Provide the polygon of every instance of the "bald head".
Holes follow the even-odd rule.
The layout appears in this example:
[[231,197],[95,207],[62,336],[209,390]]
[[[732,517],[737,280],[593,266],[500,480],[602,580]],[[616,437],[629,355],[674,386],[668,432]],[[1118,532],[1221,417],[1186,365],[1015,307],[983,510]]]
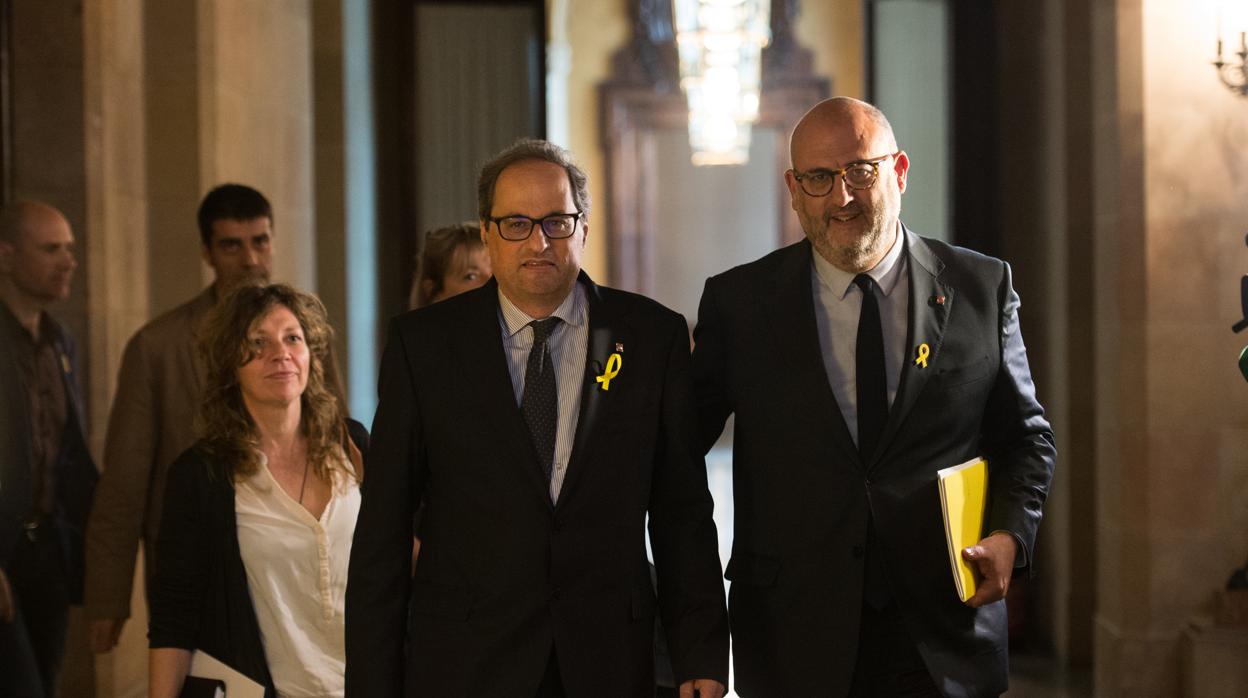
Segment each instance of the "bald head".
[[790,143],[791,169],[784,173],[793,208],[814,248],[826,260],[841,270],[856,274],[872,269],[893,246],[897,238],[901,194],[905,191],[909,157],[898,149],[891,125],[879,109],[857,99],[839,97],[820,102],[806,113],[795,128]]
[[73,274],[77,264],[74,254],[74,238],[68,221],[57,209],[44,203],[32,201],[19,201],[6,206],[0,213],[0,293],[9,305],[38,310],[49,303],[63,299],[68,295]]
[[854,142],[866,151],[888,153],[897,151],[896,141],[891,125],[881,110],[866,102],[848,97],[834,97],[818,103],[805,114],[795,128],[790,143],[791,165],[800,171],[799,162],[810,149],[819,147],[830,139],[835,139],[845,148]]
[[0,242],[4,242],[17,246],[23,241],[31,231],[46,226],[64,226],[68,229],[68,222],[60,211],[49,205],[41,202],[24,200],[15,202],[5,207],[0,212]]

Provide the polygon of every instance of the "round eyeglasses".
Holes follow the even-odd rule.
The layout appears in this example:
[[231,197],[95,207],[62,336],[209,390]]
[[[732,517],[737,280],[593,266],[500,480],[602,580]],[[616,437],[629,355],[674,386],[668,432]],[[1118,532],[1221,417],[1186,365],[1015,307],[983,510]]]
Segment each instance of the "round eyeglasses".
[[828,195],[832,191],[838,174],[851,190],[860,190],[869,189],[878,179],[880,162],[899,154],[893,153],[876,158],[853,162],[841,169],[831,169],[819,168],[800,173],[794,171],[793,176],[803,191],[809,196],[820,197]]
[[550,239],[561,239],[570,237],[575,231],[580,218],[584,212],[578,211],[574,213],[563,213],[549,215],[540,219],[536,219],[520,215],[516,215],[501,217],[488,217],[487,220],[496,225],[502,238],[509,241],[523,241],[530,237],[535,225],[539,225],[544,235]]

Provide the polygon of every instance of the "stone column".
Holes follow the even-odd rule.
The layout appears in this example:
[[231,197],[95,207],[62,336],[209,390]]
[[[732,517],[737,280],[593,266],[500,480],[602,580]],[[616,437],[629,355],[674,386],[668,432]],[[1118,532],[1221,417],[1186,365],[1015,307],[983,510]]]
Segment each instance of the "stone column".
[[1248,164],[1243,144],[1248,142],[1248,101],[1221,87],[1209,63],[1214,51],[1214,8],[1171,0],[1117,0],[1094,10],[1095,141],[1096,265],[1097,374],[1098,585],[1095,648],[1097,695],[1174,696],[1182,694],[1181,636],[1193,617],[1210,612],[1212,595],[1248,551],[1248,388],[1234,365],[1245,338],[1232,335],[1229,325],[1239,318],[1238,279],[1247,270]]
[[[90,401],[93,452],[99,457],[124,345],[132,333],[145,322],[149,312],[147,198],[145,123],[143,106],[145,69],[143,7],[137,3],[114,3],[91,0],[83,3],[82,28],[85,131],[85,172],[87,203],[86,237],[91,378]],[[96,695],[104,697],[140,695],[146,677],[146,613],[140,604],[125,633],[125,645],[136,649],[100,656],[96,662]],[[65,695],[91,695],[89,684],[62,688]],[[124,687],[143,681],[129,691]],[[141,598],[141,583],[134,596]]]
[[312,8],[308,0],[220,0],[198,0],[198,105],[199,177],[204,191],[219,183],[233,181],[255,186],[272,201],[275,219],[274,278],[310,291],[316,288],[316,241],[314,179],[312,68]]

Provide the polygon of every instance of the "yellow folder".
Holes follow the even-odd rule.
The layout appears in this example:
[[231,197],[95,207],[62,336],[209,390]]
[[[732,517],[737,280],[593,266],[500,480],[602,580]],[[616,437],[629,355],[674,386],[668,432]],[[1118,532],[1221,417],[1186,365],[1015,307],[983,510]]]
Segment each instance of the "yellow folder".
[[963,559],[961,552],[964,548],[974,545],[981,540],[987,497],[988,474],[987,461],[981,458],[976,458],[967,462],[938,471],[938,479],[946,541],[954,582],[960,599],[965,603],[976,591],[975,575],[970,564]]

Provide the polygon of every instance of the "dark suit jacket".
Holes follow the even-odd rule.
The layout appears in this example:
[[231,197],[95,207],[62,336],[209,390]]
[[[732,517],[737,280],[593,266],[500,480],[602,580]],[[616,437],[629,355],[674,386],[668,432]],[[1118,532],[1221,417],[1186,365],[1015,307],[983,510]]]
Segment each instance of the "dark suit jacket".
[[[1055,457],[1052,432],[1036,399],[1018,323],[1018,302],[1006,263],[906,232],[910,288],[907,359],[882,441],[870,459],[861,459],[841,415],[823,365],[814,312],[811,245],[806,240],[708,280],[701,303],[693,362],[705,448],[714,442],[730,413],[735,414],[734,453],[735,536],[728,570],[736,688],[742,696],[845,695],[852,679],[862,602],[868,515],[874,517],[880,555],[895,599],[937,685],[948,696],[997,695],[1007,687],[1006,609],[1003,601],[972,610],[957,599],[943,536],[936,471],[983,454],[990,464],[990,499],[985,531],[1010,531],[1023,544],[1020,560],[1029,560]],[[931,347],[926,369],[916,364],[915,348],[923,342]]]
[[[77,358],[72,335],[61,325],[45,314],[53,333],[53,341],[61,360],[63,384],[69,407],[56,466],[57,508],[55,519],[65,557],[71,602],[80,603],[82,599],[83,562],[83,534],[98,473],[87,447],[83,426],[83,409],[76,378]],[[32,431],[26,389],[20,377],[13,349],[15,332],[21,328],[6,307],[0,308],[0,376],[0,487],[0,567],[7,565],[13,550],[23,532],[22,525],[31,516],[34,496],[31,468],[31,441]]]
[[[380,371],[380,395],[352,555],[347,595],[347,693],[351,696],[516,697],[534,694],[554,648],[569,696],[653,696],[654,598],[645,549],[646,514],[658,573],[658,601],[678,679],[713,678],[727,682],[727,626],[711,502],[697,440],[686,324],[678,315],[643,297],[596,286],[582,273],[588,301],[589,341],[579,420],[569,466],[557,505],[553,504],[515,398],[502,345],[496,283],[399,317],[393,322]],[[423,499],[422,545],[414,581],[409,575],[412,512]],[[624,345],[622,369],[604,392],[595,380],[618,344]]]

